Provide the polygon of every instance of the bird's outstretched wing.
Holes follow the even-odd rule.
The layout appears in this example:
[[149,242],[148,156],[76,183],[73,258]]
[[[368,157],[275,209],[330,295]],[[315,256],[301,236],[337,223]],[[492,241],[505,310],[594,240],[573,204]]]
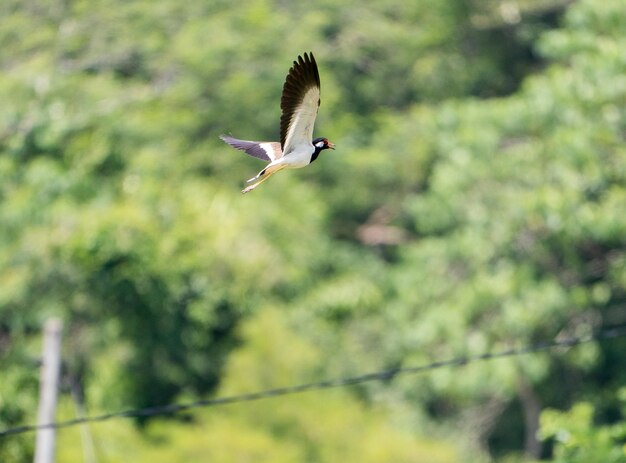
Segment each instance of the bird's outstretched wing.
[[304,58],[300,55],[290,69],[283,87],[281,102],[281,110],[280,131],[282,152],[287,154],[300,145],[311,145],[313,129],[320,102],[320,81],[318,69],[312,53],[304,53]]
[[220,137],[224,142],[237,149],[245,152],[251,156],[270,162],[274,161],[282,157],[282,152],[280,143],[276,142],[265,142],[241,140],[225,135],[221,135]]

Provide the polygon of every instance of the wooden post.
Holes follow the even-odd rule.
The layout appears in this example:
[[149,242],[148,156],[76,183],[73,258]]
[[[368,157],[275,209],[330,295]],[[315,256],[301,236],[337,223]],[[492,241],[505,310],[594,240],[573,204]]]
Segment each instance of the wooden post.
[[[52,424],[55,420],[61,362],[61,340],[62,324],[61,320],[54,318],[46,321],[44,327],[44,335],[42,355],[42,362],[40,376],[40,394],[37,421],[38,425]],[[53,463],[55,454],[55,429],[51,428],[37,429],[34,463]]]

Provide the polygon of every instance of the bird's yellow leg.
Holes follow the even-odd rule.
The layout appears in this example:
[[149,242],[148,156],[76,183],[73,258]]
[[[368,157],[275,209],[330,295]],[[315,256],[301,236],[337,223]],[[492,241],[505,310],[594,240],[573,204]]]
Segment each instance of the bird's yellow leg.
[[266,180],[268,179],[270,175],[264,175],[260,180],[253,184],[249,186],[242,190],[242,193],[247,193],[250,191],[251,191],[257,187]]
[[270,165],[262,171],[255,177],[247,181],[249,182],[253,181],[257,179],[259,180],[242,190],[242,193],[246,193],[256,188],[257,187],[275,173],[281,170],[286,166],[282,165],[276,165],[272,166]]

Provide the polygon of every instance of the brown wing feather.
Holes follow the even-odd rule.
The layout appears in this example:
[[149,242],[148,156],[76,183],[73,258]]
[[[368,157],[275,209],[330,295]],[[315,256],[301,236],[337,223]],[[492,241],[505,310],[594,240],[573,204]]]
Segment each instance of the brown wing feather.
[[[290,69],[283,87],[283,91],[281,101],[281,109],[282,111],[280,123],[281,146],[284,152],[290,129],[290,125],[295,122],[294,117],[298,112],[302,113],[306,109],[306,117],[305,126],[298,129],[312,133],[312,127],[320,102],[319,98],[320,78],[316,62],[312,53],[304,53],[304,58],[300,55]],[[306,94],[318,96],[316,102],[304,102]],[[302,108],[303,102],[306,104],[318,105],[313,108]],[[310,93],[311,89],[316,89],[318,93]],[[307,142],[311,141],[310,137]]]

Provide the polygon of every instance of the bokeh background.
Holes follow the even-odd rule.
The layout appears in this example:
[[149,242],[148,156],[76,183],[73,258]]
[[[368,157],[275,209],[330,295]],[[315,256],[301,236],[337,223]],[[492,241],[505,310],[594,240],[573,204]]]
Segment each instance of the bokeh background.
[[[42,324],[52,316],[64,320],[63,373],[58,419],[221,396],[519,347],[626,324],[626,0],[354,0],[288,1],[3,0],[0,4],[0,429],[36,421]],[[200,410],[165,418],[110,421],[58,431],[57,460],[64,463],[247,462],[626,462],[626,340],[619,338],[546,353],[478,363],[349,387]],[[260,140],[278,140],[279,101],[284,77],[294,58],[313,50],[321,71],[322,101],[315,132],[338,145],[306,169],[281,173],[247,196],[241,196],[242,182],[263,165],[221,143],[219,133]],[[0,462],[32,461],[33,433],[0,438]]]

